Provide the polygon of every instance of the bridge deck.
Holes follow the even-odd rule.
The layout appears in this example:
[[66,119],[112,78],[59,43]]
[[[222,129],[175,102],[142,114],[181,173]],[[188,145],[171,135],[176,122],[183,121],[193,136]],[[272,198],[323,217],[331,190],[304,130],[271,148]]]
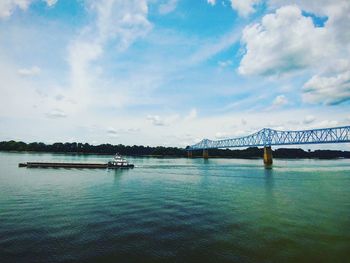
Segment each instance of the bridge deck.
[[316,129],[293,131],[282,131],[266,128],[263,129],[253,134],[246,136],[237,138],[220,140],[214,140],[204,139],[198,143],[187,147],[187,151],[195,150],[208,149],[223,148],[246,147],[268,146],[279,145],[290,145],[313,144],[338,143],[345,143],[350,142],[350,126],[342,126],[344,127],[339,127]]

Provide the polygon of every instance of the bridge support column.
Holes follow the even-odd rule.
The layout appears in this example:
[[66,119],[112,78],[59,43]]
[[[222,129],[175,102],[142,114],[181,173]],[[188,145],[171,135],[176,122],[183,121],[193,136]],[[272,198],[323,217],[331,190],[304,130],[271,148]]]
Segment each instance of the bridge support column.
[[268,166],[271,166],[273,162],[273,159],[271,146],[264,146],[264,157],[263,155],[264,164]]
[[208,159],[209,157],[208,149],[203,149],[203,157],[204,159]]
[[187,151],[187,156],[188,158],[192,158],[193,156],[193,155],[192,151]]

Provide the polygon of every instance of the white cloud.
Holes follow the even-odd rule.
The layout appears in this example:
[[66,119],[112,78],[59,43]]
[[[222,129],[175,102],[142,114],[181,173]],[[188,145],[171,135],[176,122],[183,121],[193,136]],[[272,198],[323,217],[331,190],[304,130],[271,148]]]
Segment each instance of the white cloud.
[[118,136],[122,134],[124,134],[140,132],[140,128],[134,128],[122,129],[118,129],[118,130],[112,127],[109,127],[107,130],[107,132],[109,135]]
[[81,92],[89,88],[91,80],[95,74],[91,74],[90,63],[98,58],[102,53],[102,48],[99,44],[92,42],[88,42],[77,40],[70,44],[69,49],[69,56],[68,60],[71,68],[71,84],[72,88],[82,95]]
[[164,120],[161,119],[160,116],[156,115],[148,115],[147,117],[147,121],[148,119],[153,125],[158,126],[164,126],[165,124]]
[[319,62],[332,54],[332,50],[324,28],[315,27],[310,17],[304,17],[300,9],[296,6],[285,6],[277,10],[272,14],[265,15],[260,23],[247,26],[243,32],[242,40],[246,47],[246,53],[242,59],[238,70],[240,74],[247,75],[275,75],[306,68]]
[[234,131],[230,132],[219,132],[215,133],[215,139],[219,140],[226,139],[235,138],[245,136],[251,134],[256,131],[247,130],[235,129]]
[[168,0],[167,2],[160,5],[159,8],[159,13],[163,15],[173,12],[176,8],[178,0]]
[[60,118],[66,118],[67,116],[65,112],[59,109],[54,109],[52,110],[45,115],[49,118],[55,118],[53,119]]
[[323,120],[317,123],[315,123],[311,126],[314,128],[327,128],[339,126],[339,123],[341,123],[337,120],[332,119],[334,120],[325,119],[327,120]]
[[228,60],[224,61],[219,61],[218,64],[219,66],[225,68],[223,67],[228,67],[232,65],[233,64],[232,60]]
[[35,66],[34,66],[30,68],[23,68],[18,70],[18,74],[22,75],[23,76],[30,76],[39,75],[41,73],[41,69],[39,67]]
[[255,12],[255,10],[254,6],[261,2],[261,0],[231,0],[231,4],[232,8],[236,10],[241,16],[247,16]]
[[312,115],[307,115],[302,122],[302,123],[307,125],[313,123],[316,119],[316,117]]
[[192,120],[196,118],[197,116],[197,109],[193,108],[185,118],[185,120]]
[[349,0],[269,0],[268,5],[272,8],[278,8],[282,6],[289,5],[296,5],[300,7],[301,9],[318,14],[322,15],[326,15],[328,13],[327,9],[332,8],[342,7],[344,3],[345,3]]
[[123,136],[130,134],[134,134],[135,133],[140,132],[140,128],[136,128],[120,129],[116,129],[112,127],[108,127],[110,128],[107,128],[107,133],[109,137],[115,138]]
[[124,132],[133,133],[139,132],[142,130],[139,128],[129,128]]
[[[263,16],[261,22],[246,27],[243,32],[242,41],[246,48],[246,52],[241,61],[238,72],[243,75],[250,75],[273,76],[287,75],[293,72],[302,72],[310,75],[310,79],[305,83],[302,92],[303,102],[332,105],[341,103],[350,99],[349,73],[350,69],[348,62],[350,58],[350,19],[350,2],[345,0],[332,1],[328,0],[316,1],[312,0],[308,1],[294,0],[290,1],[282,0],[271,0],[269,5],[278,8],[274,13]],[[315,25],[311,17],[303,16],[301,9],[319,16],[327,17],[327,21],[321,27]],[[296,5],[283,6],[291,3]]]
[[109,127],[107,130],[107,132],[108,136],[113,137],[119,137],[119,132],[112,127]]
[[236,29],[230,32],[223,36],[218,40],[217,38],[213,39],[210,43],[206,43],[201,46],[191,57],[189,62],[192,63],[199,63],[206,60],[223,51],[231,47],[234,43],[238,42],[241,34],[241,30],[240,28],[236,28]]
[[1,0],[0,3],[0,18],[5,18],[11,16],[15,9],[18,8],[22,10],[26,10],[30,4],[32,0]]
[[215,138],[218,139],[224,139],[229,137],[229,133],[225,132],[218,132],[215,134]]
[[213,6],[214,5],[216,4],[216,0],[207,0],[208,3]]
[[345,46],[349,47],[350,35],[349,25],[350,21],[350,16],[348,15],[350,11],[350,1],[346,0],[307,0],[309,1],[301,0],[270,0],[269,4],[273,8],[279,7],[281,6],[295,4],[301,9],[308,12],[312,13],[316,15],[328,18],[325,27],[329,33],[330,41],[336,41]]
[[288,104],[288,100],[285,95],[277,95],[272,104],[275,107],[280,107],[285,105]]
[[184,121],[182,120],[186,120],[186,118],[192,118],[192,120],[194,120],[196,113],[196,111],[192,111],[188,116],[182,119],[181,118],[179,114],[173,114],[163,115],[162,117],[158,115],[152,115],[151,113],[149,116],[148,114],[146,119],[150,122],[155,126],[175,126]]
[[[128,48],[131,43],[138,38],[146,35],[152,27],[147,18],[148,11],[147,0],[132,0],[128,1],[120,0],[103,0],[101,1],[90,1],[90,8],[97,16],[96,27],[97,25],[97,32],[89,32],[90,34],[97,33],[96,39],[101,45],[105,44],[108,40],[116,40],[117,48],[121,50]],[[91,31],[91,28],[87,29]]]
[[58,95],[54,96],[54,99],[57,101],[61,101],[66,97],[61,94],[56,94]]
[[[115,53],[125,51],[136,39],[144,36],[150,31],[152,27],[151,23],[147,20],[148,9],[146,0],[133,0],[129,1],[117,0],[109,0],[95,1],[89,0],[87,3],[88,10],[97,18],[92,23],[83,28],[80,33],[70,44],[68,48],[68,59],[71,69],[71,84],[73,97],[79,97],[79,104],[89,104],[97,94],[91,94],[94,87],[102,87],[106,85],[112,85],[110,80],[102,77],[104,70],[102,66],[95,63],[101,58],[105,51],[107,45],[111,45],[115,47]],[[127,93],[118,93],[114,86],[110,88],[115,91],[108,97],[119,97],[114,101],[122,103],[125,99]]]
[[112,134],[118,134],[118,131],[113,128],[114,127],[110,127],[107,129],[107,133]]
[[[232,9],[236,10],[240,16],[244,16],[245,17],[255,12],[255,6],[261,2],[261,0],[230,0]],[[212,5],[213,7],[216,3],[216,0],[207,0],[208,4]],[[221,1],[222,5],[226,7],[226,3],[225,1]]]
[[350,69],[333,75],[328,76],[324,76],[316,75],[306,82],[304,86],[303,100],[307,102],[313,103],[332,104],[338,104],[345,101],[350,100]]
[[54,6],[57,2],[59,0],[46,0],[47,5],[50,7]]
[[[33,0],[1,0],[0,3],[0,18],[5,18],[10,17],[17,8],[23,10],[23,11],[27,10],[31,3],[35,1]],[[46,2],[49,7],[54,6],[58,0],[42,0]]]

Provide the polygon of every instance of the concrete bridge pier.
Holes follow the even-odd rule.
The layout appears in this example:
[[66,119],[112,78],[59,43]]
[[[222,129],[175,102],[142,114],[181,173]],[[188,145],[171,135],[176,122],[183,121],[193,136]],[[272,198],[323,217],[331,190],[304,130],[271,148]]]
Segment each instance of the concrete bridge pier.
[[208,159],[209,157],[208,149],[203,149],[203,157],[204,159]]
[[267,166],[271,166],[273,163],[273,159],[271,146],[264,146],[264,157],[263,155],[264,164]]

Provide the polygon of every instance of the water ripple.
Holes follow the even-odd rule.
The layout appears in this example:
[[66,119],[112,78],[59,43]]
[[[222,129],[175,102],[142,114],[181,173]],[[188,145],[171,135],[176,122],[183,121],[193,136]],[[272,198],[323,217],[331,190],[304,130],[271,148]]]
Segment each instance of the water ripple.
[[[327,161],[277,161],[272,170],[264,170],[260,160],[240,160],[218,159],[206,161],[199,159],[133,159],[136,169],[122,171],[75,169],[19,169],[14,164],[24,159],[21,154],[0,154],[0,238],[0,262],[292,262],[346,262],[350,248],[350,163],[343,160]],[[57,160],[70,157],[42,154],[40,158]],[[101,159],[102,157],[88,156],[83,161]]]

